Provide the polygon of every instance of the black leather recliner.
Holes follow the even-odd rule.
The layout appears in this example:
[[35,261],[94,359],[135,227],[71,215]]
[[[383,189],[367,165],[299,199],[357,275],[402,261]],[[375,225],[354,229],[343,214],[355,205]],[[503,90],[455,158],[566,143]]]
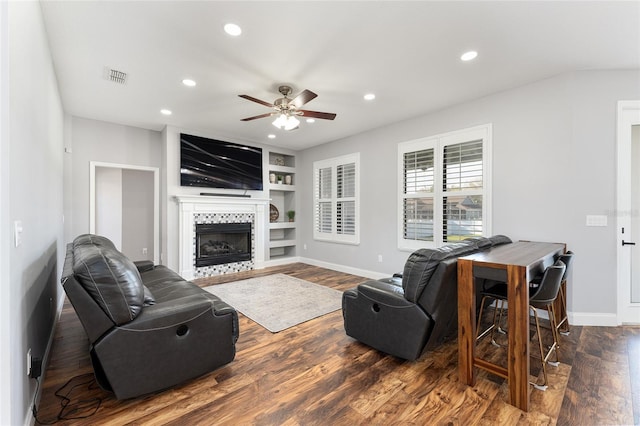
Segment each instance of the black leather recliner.
[[78,237],[68,245],[62,279],[63,286],[89,338],[89,349],[96,379],[102,388],[114,392],[117,399],[125,399],[164,389],[212,371],[234,359],[236,342],[239,334],[237,312],[231,306],[165,267],[147,261],[134,263],[116,249],[111,241],[101,236],[86,234]]
[[500,235],[488,238],[476,237],[434,249],[420,249],[411,254],[406,262],[403,272],[395,278],[368,281],[344,292],[342,306],[345,332],[350,336],[378,350],[404,359],[415,360],[426,350],[434,348],[457,335],[457,258],[494,246],[512,242],[508,237]]

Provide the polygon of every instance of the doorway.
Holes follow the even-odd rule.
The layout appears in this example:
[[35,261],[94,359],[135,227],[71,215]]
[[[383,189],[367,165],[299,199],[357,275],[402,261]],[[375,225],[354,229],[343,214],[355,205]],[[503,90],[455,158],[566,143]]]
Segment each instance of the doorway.
[[617,320],[618,324],[640,324],[640,101],[619,101],[618,105],[617,126],[617,210],[616,219],[617,231],[617,277],[618,307]]
[[159,247],[159,168],[96,162],[90,162],[90,232],[108,237],[120,251],[132,260],[151,260],[158,265],[160,258]]

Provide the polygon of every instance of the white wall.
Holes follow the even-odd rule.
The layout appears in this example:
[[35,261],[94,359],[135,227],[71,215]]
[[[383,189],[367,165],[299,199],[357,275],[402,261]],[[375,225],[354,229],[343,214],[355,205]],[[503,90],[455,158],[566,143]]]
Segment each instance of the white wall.
[[[623,99],[640,99],[640,72],[636,70],[586,71],[562,75],[403,122],[306,150],[299,157],[298,183],[304,188],[312,188],[312,161],[354,152],[361,152],[361,212],[361,245],[351,246],[314,241],[312,230],[312,191],[301,191],[300,244],[307,244],[307,250],[302,252],[303,257],[361,269],[391,273],[401,270],[409,253],[397,250],[396,235],[397,171],[396,160],[398,143],[487,123],[493,123],[493,234],[505,234],[515,240],[522,239],[566,242],[576,255],[568,303],[569,310],[578,316],[602,313],[615,321],[616,303],[616,272],[614,219],[611,215],[615,208],[615,165],[616,101]],[[585,227],[586,215],[609,215],[609,227]],[[383,255],[383,263],[377,263],[378,253]]]
[[95,167],[95,233],[107,237],[114,243],[115,247],[122,251],[123,219],[123,184],[122,169],[106,167]]
[[69,242],[78,235],[89,232],[89,178],[91,161],[137,166],[154,167],[160,167],[162,157],[160,132],[100,121],[76,117],[70,117],[70,141],[72,153],[67,155],[71,158],[71,167],[65,167],[65,174],[72,200],[70,204],[73,217],[69,233],[66,237]]
[[[149,171],[124,169],[122,173],[122,186],[127,189],[122,193],[122,252],[132,260],[154,260],[154,255],[154,226],[154,173]],[[147,254],[142,253],[143,248],[147,248]]]
[[[0,289],[10,289],[9,255],[10,251],[9,202],[9,159],[9,56],[8,47],[8,3],[3,1],[0,5],[0,207]],[[12,393],[11,382],[11,351],[3,349],[0,353],[0,383],[4,384],[0,386],[0,424],[9,424],[11,420],[11,397]],[[1,297],[0,302],[0,346],[4,348],[10,348],[11,338],[12,303],[9,297]]]
[[[43,344],[36,339],[37,332],[32,325],[43,315],[49,316],[38,304],[41,296],[53,288],[52,296],[57,300],[44,300],[45,305],[50,305],[54,315],[62,295],[59,282],[63,256],[63,157],[64,117],[39,2],[7,2],[2,2],[2,7],[8,9],[9,113],[8,149],[3,140],[2,181],[2,228],[12,230],[14,221],[21,220],[23,228],[22,243],[18,248],[13,246],[11,233],[3,233],[3,260],[7,256],[8,282],[3,282],[4,298],[11,303],[1,311],[8,309],[8,317],[1,322],[11,325],[9,340],[1,342],[10,359],[11,370],[8,380],[2,380],[2,387],[9,390],[9,410],[0,413],[0,423],[23,424],[29,416],[36,383],[26,377],[26,353],[29,346]],[[5,177],[9,180],[8,203],[5,191]],[[44,318],[51,326],[55,318]],[[9,162],[4,160],[8,150]],[[3,35],[6,28],[3,21]],[[4,170],[8,163],[8,173]]]

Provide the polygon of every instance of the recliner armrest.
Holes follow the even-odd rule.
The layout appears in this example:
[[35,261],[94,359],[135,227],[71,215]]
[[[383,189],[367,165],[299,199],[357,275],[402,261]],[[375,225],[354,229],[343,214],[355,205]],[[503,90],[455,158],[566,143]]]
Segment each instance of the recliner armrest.
[[237,311],[224,302],[214,297],[212,298],[205,294],[196,294],[179,298],[174,300],[145,307],[139,316],[134,320],[118,328],[129,331],[145,331],[178,326],[193,320],[199,316],[207,314],[211,312],[214,317],[228,315],[234,315],[234,334],[237,336],[238,329],[237,324]]
[[138,269],[139,273],[145,272],[154,269],[154,265],[153,261],[147,260],[143,260],[141,261],[135,261],[133,262],[137,269]]
[[404,294],[402,287],[388,283],[372,280],[361,284],[357,288],[359,294],[375,302],[394,307],[410,306],[414,306],[415,304],[406,300]]

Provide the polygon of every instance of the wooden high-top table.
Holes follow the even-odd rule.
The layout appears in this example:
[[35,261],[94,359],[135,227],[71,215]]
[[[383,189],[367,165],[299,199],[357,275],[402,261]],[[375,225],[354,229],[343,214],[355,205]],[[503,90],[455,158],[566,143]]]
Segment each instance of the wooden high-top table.
[[[554,263],[554,257],[566,251],[566,244],[520,241],[514,243],[502,245],[458,259],[458,311],[459,375],[462,382],[474,387],[476,377],[474,367],[479,367],[508,380],[510,403],[523,411],[529,411],[529,296],[528,289],[530,280],[536,275],[543,272],[546,267]],[[506,282],[508,287],[508,364],[506,368],[476,357],[476,297],[475,278],[491,279]]]

